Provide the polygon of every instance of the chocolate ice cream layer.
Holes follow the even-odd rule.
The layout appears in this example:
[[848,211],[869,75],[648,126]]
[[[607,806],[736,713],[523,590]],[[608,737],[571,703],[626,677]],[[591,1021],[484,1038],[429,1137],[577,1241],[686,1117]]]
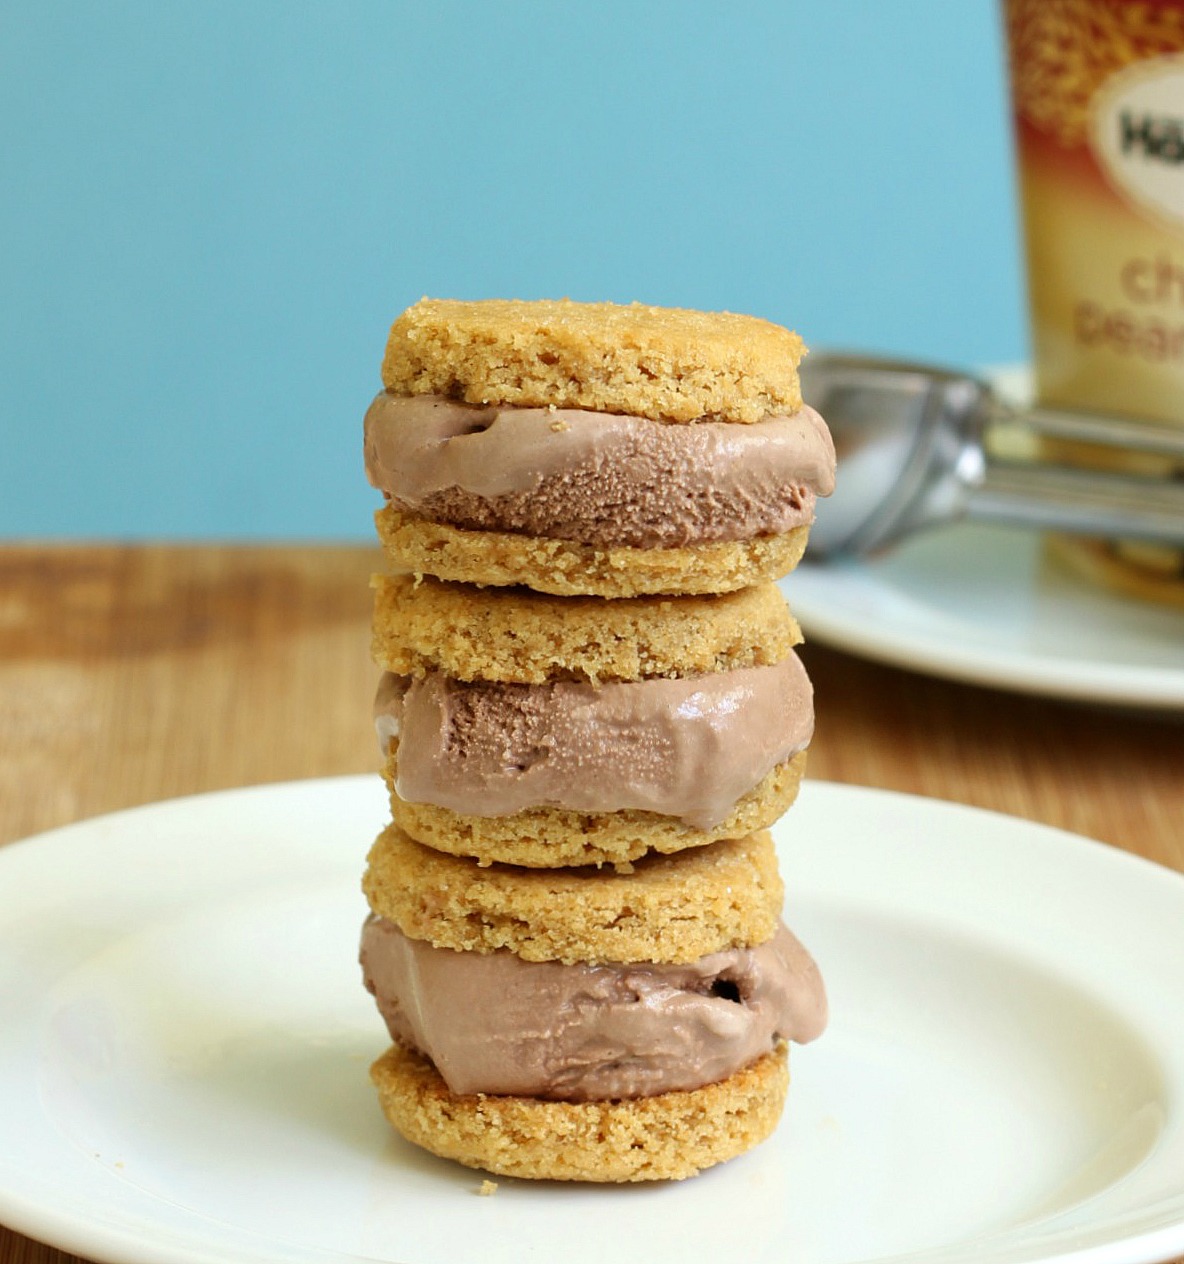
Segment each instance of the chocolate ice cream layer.
[[505,1094],[572,1101],[630,1098],[695,1088],[726,1078],[787,1039],[805,1043],[819,1036],[826,1025],[826,997],[820,974],[808,952],[783,924],[769,943],[711,954],[687,965],[645,964],[566,965],[558,962],[527,962],[509,952],[460,952],[407,938],[394,924],[372,915],[364,925],[361,948],[362,973],[394,1040],[429,1057],[453,1092]]
[[835,454],[825,423],[811,408],[748,425],[709,421],[673,424],[635,417],[576,410],[465,405],[441,396],[399,396],[382,392],[373,401],[365,418],[365,459],[370,481],[406,512],[462,528],[517,532],[604,547],[676,547],[712,541],[739,541],[787,531],[813,521],[815,497],[833,490]]
[[433,804],[463,814],[496,818],[537,806],[594,812],[642,809],[678,818],[693,828],[707,830],[718,824],[771,770],[808,745],[813,730],[812,688],[800,661],[792,654],[780,663],[686,678],[600,684],[560,681],[537,685],[457,681],[434,672],[416,681],[388,674],[381,679],[375,703],[375,725],[384,751],[392,736],[399,739],[396,791],[404,801]]

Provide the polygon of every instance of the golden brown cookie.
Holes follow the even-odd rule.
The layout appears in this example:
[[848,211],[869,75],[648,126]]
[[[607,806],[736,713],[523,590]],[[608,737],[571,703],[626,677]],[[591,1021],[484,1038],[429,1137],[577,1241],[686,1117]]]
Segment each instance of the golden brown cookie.
[[[1184,608],[1184,549],[1165,543],[1127,539],[1108,539],[1051,533],[1044,538],[1050,556],[1082,578],[1130,598]],[[1123,450],[1113,447],[1044,436],[1038,448],[1042,457],[1057,463],[1092,470],[1112,471],[1165,480],[1184,479],[1184,462],[1166,454],[1135,449]]]
[[485,866],[420,845],[393,824],[380,835],[370,852],[363,888],[373,911],[399,927],[406,935],[442,947],[483,952],[506,948],[528,961],[685,963],[726,948],[764,943],[774,936],[784,894],[771,837],[765,831],[737,840],[717,842],[669,856],[647,856],[627,875],[596,869],[529,869],[503,865]]
[[796,567],[806,549],[809,527],[802,526],[785,533],[738,541],[711,542],[670,548],[597,547],[568,540],[529,536],[508,532],[470,530],[407,515],[390,505],[377,512],[374,520],[385,551],[395,569],[464,583],[497,586],[522,584],[540,592],[564,596],[586,594],[608,598],[650,595],[724,593],[782,578]]
[[639,809],[596,813],[554,808],[537,808],[498,818],[462,814],[431,804],[405,802],[394,793],[398,745],[394,741],[385,769],[394,821],[412,838],[438,851],[475,858],[482,867],[497,862],[530,868],[612,864],[625,868],[649,852],[669,854],[723,839],[741,837],[770,826],[791,806],[797,795],[807,759],[804,750],[769,773],[753,790],[739,800],[731,813],[715,829],[700,831],[673,817]]
[[395,1045],[372,1066],[371,1074],[388,1120],[406,1139],[440,1156],[500,1175],[537,1179],[612,1182],[682,1179],[747,1151],[771,1134],[781,1114],[788,1089],[788,1066],[785,1046],[722,1081],[699,1089],[630,1100],[572,1103],[506,1096],[452,1094],[430,1061]]
[[1051,557],[1084,579],[1136,600],[1149,601],[1184,609],[1184,550],[1165,545],[1150,545],[1132,541],[1108,541],[1085,537],[1053,534],[1045,538]]
[[768,583],[729,594],[664,599],[641,598],[610,601],[595,597],[559,598],[522,589],[488,589],[404,576],[376,576],[372,650],[376,664],[399,675],[420,675],[432,668],[459,680],[513,681],[536,684],[559,677],[604,681],[692,675],[782,661],[802,636],[777,586]]
[[645,306],[551,301],[488,300],[472,302],[423,299],[405,311],[391,328],[381,374],[387,390],[405,394],[440,394],[468,402],[585,409],[630,414],[673,423],[707,417],[749,424],[771,413],[792,413],[802,405],[797,367],[805,351],[799,336],[777,325],[751,316]]

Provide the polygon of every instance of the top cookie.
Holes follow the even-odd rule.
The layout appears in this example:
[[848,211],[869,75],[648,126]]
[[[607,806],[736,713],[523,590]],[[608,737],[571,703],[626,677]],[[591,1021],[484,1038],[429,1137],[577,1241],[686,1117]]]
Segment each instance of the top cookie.
[[393,823],[379,836],[370,852],[362,885],[372,910],[413,938],[460,951],[492,952],[505,948],[528,961],[685,963],[729,948],[762,944],[775,936],[784,894],[771,835],[764,831],[671,855],[646,857],[629,874],[613,874],[597,869],[524,869],[502,864],[484,867],[418,844]]
[[508,681],[537,684],[558,678],[606,681],[695,675],[781,662],[803,637],[777,585],[769,583],[719,595],[605,600],[591,596],[558,598],[516,588],[487,589],[399,575],[374,577],[375,600],[372,647],[375,663],[395,674],[420,676],[435,670],[461,680]]
[[472,403],[586,409],[681,423],[705,418],[752,424],[771,414],[794,414],[802,404],[797,368],[805,349],[798,335],[763,319],[726,312],[714,313],[631,304],[504,300],[463,301],[421,299],[393,323],[381,373],[386,390],[409,395],[440,394]]

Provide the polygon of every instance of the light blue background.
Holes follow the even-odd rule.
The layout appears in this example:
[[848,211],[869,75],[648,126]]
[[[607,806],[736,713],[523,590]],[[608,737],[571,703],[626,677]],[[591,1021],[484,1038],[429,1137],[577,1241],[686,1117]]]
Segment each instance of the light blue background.
[[360,428],[391,319],[416,297],[565,296],[742,310],[795,326],[813,346],[863,348],[969,364],[1022,358],[1025,334],[999,16],[993,0],[767,0],[758,2],[316,3],[2,0],[0,21],[0,536],[367,538],[375,498],[360,472]]

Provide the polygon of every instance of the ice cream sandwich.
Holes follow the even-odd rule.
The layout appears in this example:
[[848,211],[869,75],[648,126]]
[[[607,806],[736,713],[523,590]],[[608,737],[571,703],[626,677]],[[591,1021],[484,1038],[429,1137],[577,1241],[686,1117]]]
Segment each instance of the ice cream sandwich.
[[376,579],[373,655],[384,671],[375,704],[375,717],[395,820],[410,836],[441,851],[533,868],[610,863],[623,867],[650,851],[669,853],[765,828],[785,811],[797,793],[813,728],[813,690],[793,647],[802,636],[776,585],[768,584],[716,596],[637,598],[555,597],[520,588],[490,589],[400,575]]
[[500,1175],[605,1182],[680,1179],[744,1152],[774,1130],[788,1090],[787,1041],[811,1041],[826,1024],[826,998],[815,962],[780,920],[783,889],[767,827],[794,801],[813,727],[813,691],[793,649],[802,636],[775,583],[801,556],[817,498],[832,488],[834,451],[823,421],[800,400],[798,336],[753,317],[609,304],[420,301],[396,320],[364,431],[367,476],[387,497],[376,522],[393,574],[376,578],[372,654],[383,673],[373,708],[394,819],[372,847],[363,884],[371,912],[362,932],[362,972],[394,1044],[371,1068],[383,1110],[400,1134],[429,1151]]
[[795,333],[754,317],[629,305],[502,301],[462,302],[424,300],[405,311],[392,327],[383,367],[383,387],[365,416],[367,477],[388,498],[376,521],[385,548],[396,569],[481,585],[526,585],[541,592],[607,596],[723,592],[778,578],[798,564],[818,497],[833,487],[834,450],[823,420],[801,400],[797,369],[804,347]]
[[432,1152],[497,1174],[544,1179],[612,1182],[680,1179],[741,1153],[768,1136],[780,1115],[788,1082],[785,1042],[813,1040],[826,1024],[826,1000],[820,977],[809,954],[779,920],[783,892],[770,837],[765,833],[640,862],[628,876],[591,869],[556,871],[478,865],[419,845],[393,825],[378,838],[363,882],[372,911],[362,937],[362,969],[395,1044],[371,1069],[384,1111],[399,1133]]

